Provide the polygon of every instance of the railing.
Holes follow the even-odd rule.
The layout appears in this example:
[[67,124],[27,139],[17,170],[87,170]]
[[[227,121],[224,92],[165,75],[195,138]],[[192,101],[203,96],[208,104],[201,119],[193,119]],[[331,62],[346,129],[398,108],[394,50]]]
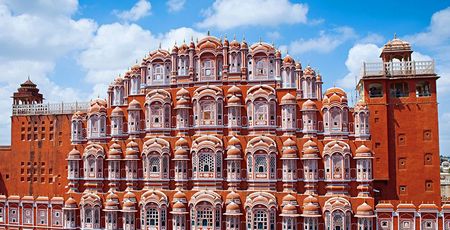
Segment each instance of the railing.
[[89,107],[89,102],[76,102],[72,103],[57,103],[49,104],[51,103],[43,104],[31,104],[13,105],[12,110],[12,116],[29,115],[35,115],[58,114],[72,114],[78,111],[88,112],[87,111]]
[[374,76],[390,76],[409,75],[432,74],[436,73],[434,71],[435,66],[434,61],[407,61],[403,62],[387,62],[367,63],[363,63],[361,74],[363,77]]

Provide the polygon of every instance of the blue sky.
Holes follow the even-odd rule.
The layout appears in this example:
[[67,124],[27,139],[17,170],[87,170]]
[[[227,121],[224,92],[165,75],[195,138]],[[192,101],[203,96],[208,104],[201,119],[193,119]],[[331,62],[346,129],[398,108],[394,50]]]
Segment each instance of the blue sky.
[[[441,76],[438,87],[441,143],[441,154],[450,155],[450,120],[450,82],[449,78],[450,68],[450,1],[434,0],[426,1],[383,1],[364,2],[358,1],[335,1],[247,0],[214,1],[174,0],[165,1],[147,0],[118,1],[102,0],[93,1],[75,0],[38,0],[34,1],[16,0],[0,0],[0,70],[3,74],[0,78],[0,117],[9,117],[11,112],[11,94],[28,75],[38,84],[47,100],[51,102],[68,101],[86,101],[93,97],[105,97],[106,87],[118,74],[122,73],[132,64],[161,43],[163,48],[172,47],[174,43],[202,36],[208,31],[215,36],[226,36],[231,40],[235,34],[239,41],[245,35],[246,40],[251,43],[261,39],[275,44],[283,53],[287,52],[304,65],[309,64],[323,75],[325,89],[334,85],[344,87],[351,95],[354,85],[354,76],[358,75],[362,60],[377,61],[381,46],[396,33],[398,37],[410,41],[415,51],[414,56],[417,60],[436,59],[437,73]],[[9,119],[0,119],[0,143],[9,144]]]

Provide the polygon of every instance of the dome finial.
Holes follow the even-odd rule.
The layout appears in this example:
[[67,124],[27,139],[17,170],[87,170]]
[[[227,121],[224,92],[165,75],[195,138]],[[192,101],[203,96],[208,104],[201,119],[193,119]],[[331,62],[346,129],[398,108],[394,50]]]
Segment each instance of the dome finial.
[[208,29],[207,33],[207,36],[210,36],[210,31]]
[[261,35],[259,38],[259,44],[263,43],[262,42]]
[[161,41],[159,44],[159,49],[161,49]]
[[394,39],[397,39],[397,36],[395,31],[394,35]]
[[234,34],[233,39],[234,40],[236,40],[236,34]]

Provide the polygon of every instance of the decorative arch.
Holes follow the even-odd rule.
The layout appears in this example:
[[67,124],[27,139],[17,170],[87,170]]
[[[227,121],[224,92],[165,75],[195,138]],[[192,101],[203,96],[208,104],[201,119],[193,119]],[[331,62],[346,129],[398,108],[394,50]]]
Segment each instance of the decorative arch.
[[323,211],[325,218],[325,226],[331,229],[336,229],[336,226],[343,230],[351,230],[351,219],[352,211],[350,202],[346,199],[342,197],[332,197],[326,201],[323,207]]
[[247,229],[253,230],[260,229],[275,229],[276,223],[276,218],[277,202],[275,196],[269,193],[265,192],[256,192],[248,195],[246,199],[245,206],[247,217]]
[[332,141],[325,144],[322,156],[324,160],[325,166],[325,180],[346,180],[350,179],[350,165],[351,155],[350,148],[348,144],[342,141]]
[[169,164],[170,150],[170,146],[169,142],[163,139],[159,138],[152,138],[146,141],[145,141],[143,145],[142,156],[144,179],[152,179],[157,180],[164,179],[168,179],[169,175]]
[[105,157],[104,149],[101,145],[95,144],[89,144],[84,150],[83,156],[82,157],[84,164],[84,177],[89,178],[103,178],[103,161]]
[[223,205],[222,199],[220,195],[212,191],[208,190],[203,190],[194,194],[191,198],[189,202],[190,211],[191,215],[191,229],[207,229],[205,228],[221,230],[222,205]]
[[223,144],[222,140],[215,136],[210,135],[206,135],[198,138],[193,141],[191,150],[192,156],[192,164],[193,174],[194,178],[218,178],[222,177],[223,152]]
[[151,190],[144,193],[141,197],[139,205],[140,205],[141,217],[141,227],[144,229],[167,229],[167,215],[168,199],[166,195],[160,191],[155,190]]
[[203,86],[198,88],[194,91],[194,95],[192,99],[194,116],[194,126],[214,126],[223,125],[223,93],[222,89],[216,86],[211,86]]
[[249,124],[250,127],[267,126],[276,126],[276,105],[277,101],[276,96],[275,89],[269,86],[265,85],[257,85],[250,88],[247,92],[246,105],[247,103],[247,112]]
[[171,127],[171,111],[172,101],[170,93],[165,90],[160,89],[156,89],[149,92],[146,96],[145,103],[144,105],[146,109],[145,113],[146,115],[146,126],[148,130],[157,129],[166,129]]
[[96,194],[89,192],[90,193],[85,193],[82,197],[80,202],[81,210],[81,222],[82,228],[92,229],[96,229],[100,228],[101,215],[101,211],[102,203],[101,198]]
[[261,180],[276,179],[276,163],[277,149],[276,142],[272,139],[268,137],[264,136],[258,136],[250,140],[247,144],[246,152],[247,166],[247,173],[250,180]]

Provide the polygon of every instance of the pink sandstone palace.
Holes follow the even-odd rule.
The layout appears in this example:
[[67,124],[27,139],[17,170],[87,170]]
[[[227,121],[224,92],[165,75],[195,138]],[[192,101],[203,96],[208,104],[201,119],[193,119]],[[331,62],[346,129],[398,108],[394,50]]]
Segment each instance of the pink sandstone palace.
[[336,87],[322,91],[323,77],[310,66],[305,66],[288,55],[283,56],[274,46],[263,42],[252,44],[207,36],[199,41],[172,47],[171,51],[160,49],[150,52],[141,62],[113,80],[107,91],[107,99],[95,99],[87,103],[47,104],[35,84],[28,79],[13,96],[11,146],[0,146],[0,229],[191,229],[216,230],[220,229],[283,230],[421,230],[450,229],[450,205],[441,204],[439,173],[439,146],[436,86],[437,75],[432,61],[414,61],[410,44],[395,37],[384,46],[378,63],[363,63],[358,86],[358,101],[354,107],[349,107],[347,93]]

